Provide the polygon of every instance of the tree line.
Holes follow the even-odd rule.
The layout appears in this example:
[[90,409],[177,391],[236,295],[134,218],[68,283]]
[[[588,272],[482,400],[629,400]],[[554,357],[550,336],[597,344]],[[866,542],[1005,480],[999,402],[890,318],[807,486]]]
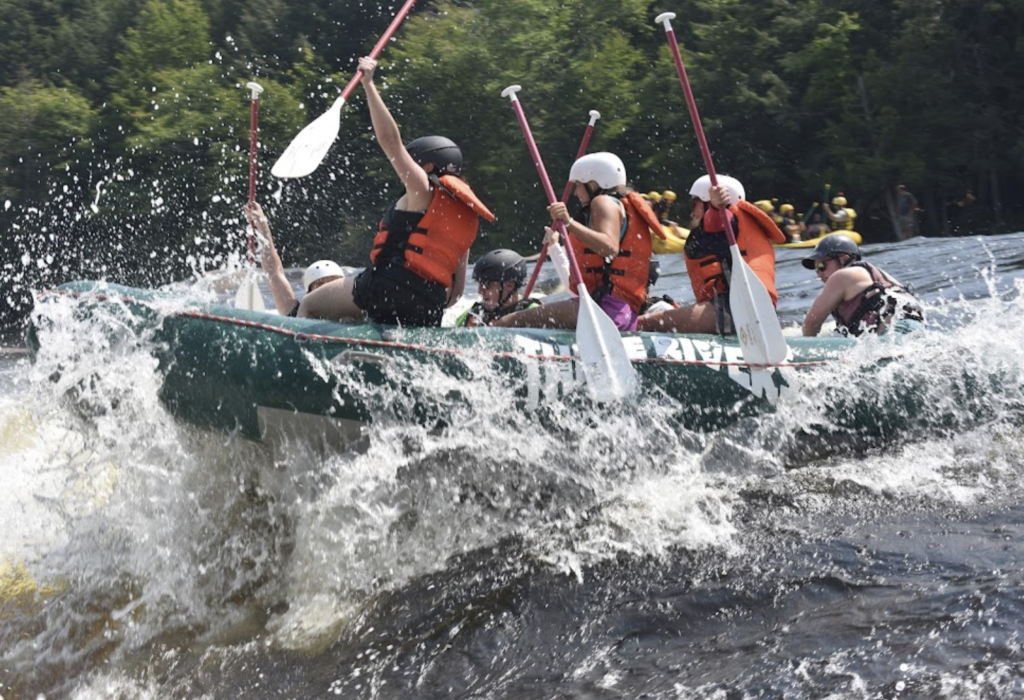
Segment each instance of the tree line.
[[[406,139],[437,132],[457,140],[465,153],[467,179],[499,216],[497,223],[483,227],[475,252],[506,245],[528,253],[539,248],[545,216],[543,192],[503,88],[514,83],[557,190],[568,170],[592,109],[601,113],[590,148],[618,153],[640,191],[674,189],[682,198],[704,167],[658,14],[670,10],[717,169],[742,179],[751,199],[779,198],[803,210],[821,199],[824,182],[843,192],[858,213],[857,227],[867,241],[893,240],[893,188],[905,183],[923,206],[921,231],[929,236],[1021,230],[1024,157],[1024,5],[1018,0],[774,0],[756,3],[716,0],[421,0],[382,54],[377,79]],[[363,265],[379,215],[397,194],[394,177],[375,142],[359,89],[344,108],[340,136],[322,166],[302,181],[276,181],[269,167],[297,133],[329,106],[398,10],[399,0],[375,4],[352,0],[0,0],[0,236],[0,324],[11,324],[26,308],[26,289],[82,277],[152,286],[230,264],[244,254],[246,234],[238,211],[248,196],[249,91],[243,87],[250,79],[261,83],[259,199],[269,211],[286,265],[329,256],[344,264]]]

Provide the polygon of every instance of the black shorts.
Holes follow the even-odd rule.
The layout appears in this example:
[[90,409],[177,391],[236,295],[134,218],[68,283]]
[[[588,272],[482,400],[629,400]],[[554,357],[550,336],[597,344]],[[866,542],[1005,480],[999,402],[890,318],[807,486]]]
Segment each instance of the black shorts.
[[353,292],[355,304],[365,312],[372,322],[384,324],[392,324],[413,327],[439,327],[447,304],[447,288],[437,283],[426,280],[404,267],[392,264],[368,267],[356,279]]

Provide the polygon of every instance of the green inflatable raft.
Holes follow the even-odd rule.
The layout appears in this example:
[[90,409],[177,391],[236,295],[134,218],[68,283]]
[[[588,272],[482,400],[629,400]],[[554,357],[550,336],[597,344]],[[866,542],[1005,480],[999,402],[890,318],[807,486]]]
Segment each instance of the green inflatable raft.
[[[342,324],[247,311],[219,304],[182,301],[182,295],[94,282],[74,282],[40,294],[28,342],[34,358],[43,353],[48,304],[71,304],[80,318],[117,312],[117,341],[143,347],[156,358],[161,379],[160,400],[177,420],[203,428],[238,432],[252,440],[307,439],[345,446],[363,440],[371,423],[388,416],[433,427],[446,424],[454,413],[472,405],[471,393],[508,401],[516,410],[539,413],[563,404],[585,405],[589,400],[571,332],[534,329],[474,328],[407,329],[369,324]],[[641,400],[654,400],[671,407],[681,427],[702,431],[714,430],[773,409],[781,402],[799,399],[799,376],[840,363],[856,341],[843,338],[788,338],[789,354],[778,366],[751,366],[735,339],[710,335],[680,335],[640,332],[624,334],[624,341],[641,386]],[[882,425],[887,420],[868,413],[868,423]]]

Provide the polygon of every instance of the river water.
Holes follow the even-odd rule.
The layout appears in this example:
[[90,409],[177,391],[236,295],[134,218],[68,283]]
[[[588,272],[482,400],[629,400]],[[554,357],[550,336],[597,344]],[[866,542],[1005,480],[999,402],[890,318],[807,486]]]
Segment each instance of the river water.
[[[672,409],[652,394],[635,406],[589,416],[565,407],[542,426],[510,413],[501,400],[469,388],[473,410],[444,433],[386,421],[373,425],[367,452],[321,456],[296,445],[274,452],[233,435],[204,433],[175,424],[156,398],[160,377],[144,343],[112,351],[89,321],[68,317],[50,343],[72,348],[91,411],[80,411],[55,389],[53,360],[0,355],[0,697],[12,698],[709,698],[1024,698],[1024,393],[1018,377],[1024,345],[1024,234],[866,245],[867,258],[914,286],[928,307],[927,329],[869,383],[850,381],[865,366],[823,371],[776,411],[712,434],[684,431],[666,420]],[[793,437],[816,420],[816,392],[864,392],[881,402],[909,374],[927,400],[908,424],[867,445],[847,441],[807,454]],[[780,316],[788,327],[798,324],[820,285],[799,263],[802,251],[780,250]],[[679,258],[665,258],[657,290],[686,300]]]

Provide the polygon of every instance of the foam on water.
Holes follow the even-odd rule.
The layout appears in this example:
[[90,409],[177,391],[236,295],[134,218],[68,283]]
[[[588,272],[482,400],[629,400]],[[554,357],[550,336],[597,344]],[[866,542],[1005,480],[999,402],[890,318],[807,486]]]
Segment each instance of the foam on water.
[[[869,339],[833,368],[788,378],[800,391],[774,411],[708,435],[681,429],[671,417],[680,409],[658,395],[596,413],[585,403],[569,401],[532,414],[515,413],[512,387],[451,377],[428,365],[405,369],[444,421],[428,428],[414,422],[397,388],[376,388],[371,403],[380,418],[370,427],[368,451],[321,456],[295,443],[274,451],[235,436],[192,431],[175,423],[158,400],[160,378],[146,331],[133,328],[116,306],[108,315],[81,315],[66,298],[46,304],[42,355],[0,400],[0,469],[9,485],[0,496],[9,557],[26,562],[30,576],[43,585],[60,584],[40,623],[24,618],[2,622],[4,637],[23,639],[0,656],[5,667],[37,667],[68,678],[113,657],[130,670],[132,655],[166,645],[248,644],[260,634],[271,647],[314,653],[362,628],[366,607],[427,577],[458,567],[460,558],[487,551],[509,567],[540,566],[580,583],[617,557],[669,559],[681,550],[737,561],[756,555],[764,541],[744,539],[744,521],[763,499],[812,517],[892,499],[961,507],[1021,491],[1018,466],[1022,457],[1020,355],[1024,332],[1016,322],[1022,305],[1019,286],[981,299],[944,301],[926,331],[894,347],[885,339]],[[855,409],[895,405],[900,423],[858,443],[836,425],[835,405]],[[490,371],[488,356],[465,357],[469,377]],[[83,697],[108,683],[128,682],[117,676],[94,678]],[[968,321],[948,330],[946,318]],[[880,354],[900,358],[879,364]]]

